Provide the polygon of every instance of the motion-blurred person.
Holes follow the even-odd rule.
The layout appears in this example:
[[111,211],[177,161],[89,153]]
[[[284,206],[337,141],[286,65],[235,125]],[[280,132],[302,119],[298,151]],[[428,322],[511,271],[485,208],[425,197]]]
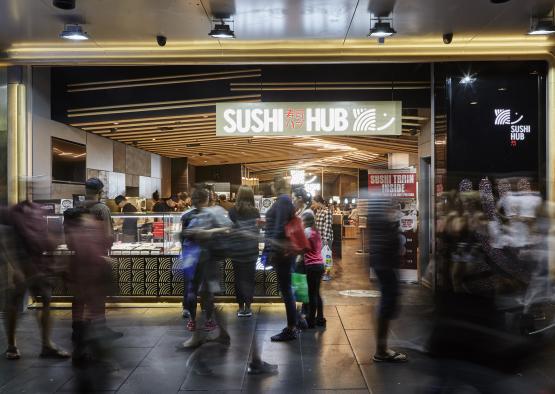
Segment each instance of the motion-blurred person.
[[290,197],[290,186],[286,180],[282,178],[276,181],[275,186],[278,197],[266,214],[266,240],[265,245],[269,254],[269,262],[274,268],[276,273],[279,286],[285,306],[287,318],[287,326],[279,333],[271,337],[271,341],[288,341],[297,339],[298,335],[297,324],[297,314],[295,300],[291,284],[291,274],[293,269],[296,256],[290,254],[288,243],[285,231],[285,227],[295,215],[295,208]]
[[[137,242],[137,218],[124,218],[122,228],[123,242]],[[121,212],[126,213],[137,213],[137,208],[133,204],[129,203],[125,197],[119,194],[114,200],[116,204],[121,210]]]
[[85,184],[85,208],[100,221],[101,221],[104,233],[106,237],[113,240],[113,224],[110,210],[107,205],[100,201],[104,187],[103,182],[97,178],[88,178]]
[[87,208],[72,208],[64,211],[64,229],[68,248],[74,252],[71,261],[70,268],[71,286],[73,295],[72,308],[72,339],[74,343],[74,355],[73,360],[76,365],[98,358],[95,350],[89,351],[89,344],[98,345],[100,341],[120,338],[122,334],[109,329],[106,325],[105,310],[105,297],[109,294],[111,287],[111,264],[105,259],[106,253],[112,243],[111,237],[104,230],[102,221]]
[[[316,227],[322,239],[322,246],[327,245],[331,250],[333,242],[333,218],[331,210],[326,205],[322,196],[318,195],[314,197],[312,208],[315,213]],[[325,265],[324,267],[325,271],[322,280],[327,281],[331,280],[331,275],[330,275],[332,267]]]
[[219,258],[216,251],[221,242],[218,238],[219,235],[228,232],[232,224],[226,215],[222,213],[223,209],[219,207],[209,207],[209,194],[204,188],[196,188],[192,195],[193,203],[197,210],[196,214],[186,223],[188,214],[184,215],[183,223],[185,226],[182,231],[182,238],[198,245],[201,251],[191,279],[187,282],[185,308],[190,313],[190,319],[186,328],[193,333],[192,337],[182,345],[186,347],[193,347],[201,344],[197,329],[197,297],[200,292],[201,302],[205,316],[203,331],[210,332],[218,328],[218,325],[214,318],[214,294],[220,290],[220,273]]
[[8,345],[5,355],[8,360],[15,360],[21,357],[16,341],[16,330],[18,310],[22,306],[25,294],[28,288],[34,297],[40,297],[43,305],[42,310],[37,314],[41,330],[42,349],[39,357],[48,358],[66,358],[71,357],[69,353],[57,347],[51,340],[51,329],[50,306],[52,286],[48,279],[49,275],[48,268],[43,260],[43,252],[52,250],[53,246],[47,234],[47,224],[39,206],[29,201],[24,201],[9,209],[4,207],[0,212],[0,259],[8,264],[8,271],[11,275],[11,282],[6,295],[5,327]]
[[321,252],[322,248],[322,240],[320,235],[315,226],[315,218],[311,211],[305,211],[302,215],[303,224],[305,228],[305,234],[309,242],[310,249],[305,252],[303,261],[305,272],[307,277],[309,301],[307,318],[308,328],[314,328],[317,326],[324,327],[326,324],[323,311],[323,302],[320,293],[320,287],[322,276],[324,272],[324,263]]
[[376,362],[386,362],[395,363],[406,362],[408,359],[406,355],[388,348],[388,338],[390,323],[398,314],[399,283],[396,270],[400,267],[400,234],[399,225],[393,203],[390,197],[376,193],[370,195],[368,207],[369,245],[369,260],[379,283],[381,294],[380,303],[377,316],[376,333],[376,348],[372,359]]
[[227,211],[234,207],[234,204],[228,201],[227,202],[227,197],[225,194],[221,194],[219,197],[219,205]]
[[187,192],[182,192],[178,194],[179,201],[177,205],[177,210],[182,212],[186,212],[187,211],[191,208],[191,200]]
[[293,204],[295,208],[295,213],[300,219],[303,213],[308,211],[314,214],[311,208],[312,202],[312,198],[307,192],[304,187],[298,187],[293,190],[293,194],[294,198],[293,200]]
[[236,202],[234,206],[229,209],[229,217],[233,224],[232,235],[230,241],[232,262],[235,275],[235,282],[236,300],[239,307],[237,314],[238,317],[248,317],[252,316],[251,305],[253,300],[255,280],[256,263],[259,255],[258,240],[258,235],[259,231],[257,222],[260,217],[259,211],[255,208],[254,193],[250,187],[242,185],[238,189]]

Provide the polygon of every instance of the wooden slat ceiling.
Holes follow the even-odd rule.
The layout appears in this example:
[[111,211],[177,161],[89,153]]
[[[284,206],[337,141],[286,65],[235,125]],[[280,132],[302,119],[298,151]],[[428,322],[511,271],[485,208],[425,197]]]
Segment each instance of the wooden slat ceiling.
[[[172,158],[187,157],[190,163],[196,166],[239,163],[245,164],[253,174],[266,179],[293,167],[314,168],[340,167],[346,169],[385,167],[388,152],[418,153],[418,134],[429,118],[417,115],[419,109],[404,109],[402,120],[402,135],[393,137],[354,137],[346,136],[324,137],[216,137],[215,104],[221,102],[259,102],[270,95],[270,101],[283,97],[293,101],[299,97],[330,97],[329,92],[338,97],[361,97],[357,91],[378,91],[382,96],[400,100],[411,92],[429,89],[429,82],[416,77],[412,81],[395,78],[370,81],[365,80],[339,81],[329,80],[329,74],[322,71],[310,81],[268,81],[276,76],[269,69],[266,78],[262,77],[264,70],[258,67],[247,67],[239,69],[228,69],[178,73],[170,75],[130,78],[110,78],[66,83],[63,102],[72,104],[71,98],[97,97],[86,104],[78,103],[64,107],[65,122],[77,128],[158,154]],[[137,100],[129,92],[147,92],[162,88],[173,93],[160,97],[161,90]],[[99,102],[98,94],[115,95],[121,99]],[[203,88],[217,84],[218,89]]]

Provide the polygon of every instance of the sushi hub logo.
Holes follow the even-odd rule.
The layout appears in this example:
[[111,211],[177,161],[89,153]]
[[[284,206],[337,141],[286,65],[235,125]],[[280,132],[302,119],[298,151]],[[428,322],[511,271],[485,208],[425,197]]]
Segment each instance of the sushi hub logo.
[[527,124],[522,124],[523,118],[524,120],[524,115],[514,112],[510,109],[495,109],[494,112],[495,116],[494,125],[506,127],[508,132],[510,136],[510,143],[512,147],[516,147],[518,143],[525,140],[527,136],[531,133],[531,125]]

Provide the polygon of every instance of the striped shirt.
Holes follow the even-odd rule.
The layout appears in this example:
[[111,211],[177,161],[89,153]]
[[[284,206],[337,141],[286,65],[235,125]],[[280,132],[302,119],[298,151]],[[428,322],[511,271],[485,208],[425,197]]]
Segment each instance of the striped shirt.
[[321,236],[322,240],[326,240],[330,244],[332,243],[333,239],[332,216],[331,211],[327,207],[323,207],[318,209],[315,216],[315,221],[316,227]]

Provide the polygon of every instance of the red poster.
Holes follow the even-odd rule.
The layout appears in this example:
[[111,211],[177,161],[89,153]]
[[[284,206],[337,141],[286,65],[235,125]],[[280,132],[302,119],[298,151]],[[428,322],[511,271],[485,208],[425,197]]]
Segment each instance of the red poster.
[[368,188],[370,192],[380,192],[392,197],[413,199],[416,198],[416,171],[396,170],[391,171],[387,171],[371,173],[368,174]]

